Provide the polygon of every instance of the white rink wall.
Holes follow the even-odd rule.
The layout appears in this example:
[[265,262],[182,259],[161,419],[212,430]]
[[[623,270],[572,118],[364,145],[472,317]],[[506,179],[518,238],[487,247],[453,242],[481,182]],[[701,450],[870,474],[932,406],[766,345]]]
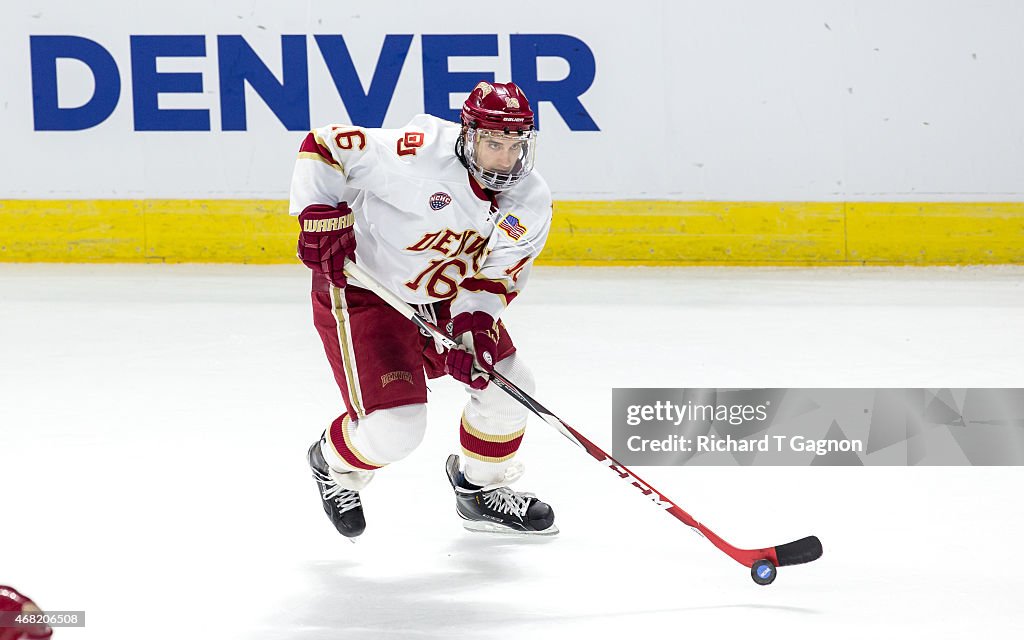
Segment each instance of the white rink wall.
[[[0,199],[285,198],[296,148],[307,125],[358,120],[399,127],[415,113],[454,107],[479,77],[530,85],[543,137],[538,167],[553,185],[556,199],[1020,201],[1024,191],[1024,79],[1018,69],[1024,57],[1024,3],[1007,0],[978,3],[915,0],[639,1],[628,3],[520,1],[517,11],[471,10],[462,2],[302,3],[179,0],[173,3],[53,0],[5,4],[0,11],[0,51],[4,64]],[[83,51],[92,64],[65,55]]]

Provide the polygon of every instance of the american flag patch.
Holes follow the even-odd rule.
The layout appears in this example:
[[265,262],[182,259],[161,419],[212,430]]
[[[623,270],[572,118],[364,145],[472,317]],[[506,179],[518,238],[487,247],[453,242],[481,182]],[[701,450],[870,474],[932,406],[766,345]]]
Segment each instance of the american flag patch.
[[527,228],[521,224],[518,218],[508,213],[501,221],[498,226],[500,228],[511,238],[514,240],[518,240],[527,232]]

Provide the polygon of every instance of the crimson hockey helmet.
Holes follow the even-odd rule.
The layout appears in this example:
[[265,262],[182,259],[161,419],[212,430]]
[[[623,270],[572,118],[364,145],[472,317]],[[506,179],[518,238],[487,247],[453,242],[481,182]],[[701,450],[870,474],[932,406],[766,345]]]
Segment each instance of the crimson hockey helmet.
[[502,131],[506,133],[528,131],[534,129],[534,113],[531,109],[528,99],[518,86],[513,83],[496,83],[480,82],[472,91],[464,103],[461,115],[462,123],[472,128],[479,128]]
[[[37,613],[41,611],[33,601],[23,595],[12,587],[0,585],[0,613]],[[0,640],[42,640],[51,638],[52,630],[48,625],[41,623],[37,624],[9,627],[0,627]]]
[[535,161],[537,132],[534,126],[534,114],[524,93],[513,83],[498,83],[480,82],[465,101],[461,114],[461,121],[463,125],[462,155],[470,172],[486,187],[498,191],[511,187],[524,179],[532,171]]

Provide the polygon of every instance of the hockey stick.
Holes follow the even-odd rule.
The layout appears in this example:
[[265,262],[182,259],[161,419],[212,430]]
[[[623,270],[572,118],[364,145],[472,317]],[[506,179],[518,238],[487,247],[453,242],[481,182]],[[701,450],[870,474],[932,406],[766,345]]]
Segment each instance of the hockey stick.
[[[751,569],[752,578],[759,584],[769,584],[776,578],[776,567],[802,564],[818,559],[824,553],[819,540],[815,535],[777,546],[758,549],[740,549],[728,543],[673,502],[535,400],[498,372],[493,371],[488,373],[492,382],[572,442],[639,490],[655,504],[697,532],[734,560]],[[422,330],[428,333],[443,346],[449,349],[461,347],[456,341],[421,315],[355,263],[346,262],[345,273],[372,291]]]

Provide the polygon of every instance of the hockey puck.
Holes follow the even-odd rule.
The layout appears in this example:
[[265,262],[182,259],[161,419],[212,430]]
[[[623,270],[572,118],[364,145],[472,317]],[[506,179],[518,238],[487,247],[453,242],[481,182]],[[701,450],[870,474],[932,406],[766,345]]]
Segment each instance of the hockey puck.
[[755,583],[762,585],[767,585],[772,583],[776,577],[777,573],[777,569],[772,562],[766,559],[762,559],[755,562],[751,567],[751,576]]

